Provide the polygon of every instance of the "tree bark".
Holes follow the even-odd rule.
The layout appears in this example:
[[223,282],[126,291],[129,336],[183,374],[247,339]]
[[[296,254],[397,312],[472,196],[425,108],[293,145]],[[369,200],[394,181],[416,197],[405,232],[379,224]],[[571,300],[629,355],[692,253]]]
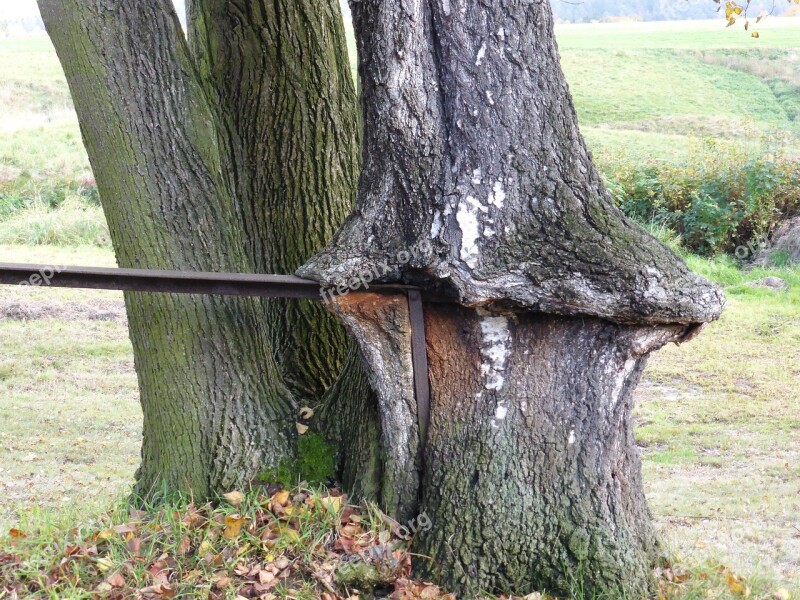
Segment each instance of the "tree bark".
[[[353,206],[359,165],[359,124],[338,2],[197,0],[189,3],[189,39],[186,43],[169,2],[119,4],[101,0],[85,3],[41,1],[41,9],[67,74],[121,267],[246,272],[289,273],[325,244]],[[343,482],[371,497],[382,475],[379,419],[356,347],[337,321],[317,303],[305,301],[267,301],[129,294],[127,300],[144,417],[144,445],[137,489],[144,496],[185,490],[200,498],[253,477],[260,470],[293,459],[294,414],[300,403],[320,407],[314,424],[338,444]]]
[[[360,169],[360,121],[338,0],[233,0],[194,0],[189,3],[189,43],[200,65],[201,79],[219,112],[221,143],[232,157],[230,177],[245,230],[246,251],[258,273],[291,273],[326,244],[353,208]],[[318,409],[312,427],[322,431],[337,448],[340,480],[354,496],[376,498],[383,477],[380,421],[356,344],[337,320],[317,301],[268,300],[264,302],[273,351],[282,375],[298,401]]]
[[[241,223],[226,174],[228,158],[217,142],[214,109],[201,85],[178,21],[168,0],[128,3],[99,0],[41,0],[41,13],[66,72],[120,267],[201,271],[249,272],[253,267],[244,249]],[[281,379],[269,345],[269,333],[258,302],[251,299],[128,293],[126,300],[144,418],[142,464],[137,474],[137,491],[145,496],[184,491],[200,498],[231,487],[291,455],[295,402]]]
[[[420,441],[408,370],[411,357],[403,305],[367,296],[338,298],[336,309],[361,346],[379,399],[387,469],[392,509],[401,517],[425,510],[434,526],[417,539],[417,551],[434,559],[419,563],[422,574],[441,575],[448,588],[466,598],[492,592],[528,593],[537,590],[605,597],[643,597],[651,590],[658,549],[641,485],[640,467],[632,431],[631,395],[649,353],[671,341],[684,342],[721,313],[725,299],[713,284],[691,273],[678,257],[621,214],[607,193],[578,130],[577,118],[559,62],[550,7],[545,0],[486,3],[475,0],[361,1],[352,5],[359,47],[364,121],[364,165],[356,208],[329,246],[297,272],[334,285],[383,266],[379,280],[415,283],[450,297],[456,306],[425,305],[432,408],[429,439]],[[406,251],[429,243],[434,251],[408,259]],[[422,461],[413,456],[424,445]]]
[[[246,251],[258,272],[289,274],[324,247],[352,209],[357,188],[360,142],[357,103],[350,69],[340,8],[337,0],[194,0],[189,3],[189,41],[200,66],[201,77],[220,114],[222,142],[231,157],[231,176],[244,226]],[[274,300],[265,301],[274,353],[285,378],[295,395],[307,403],[317,403],[338,377],[352,346],[340,324],[318,302]]]

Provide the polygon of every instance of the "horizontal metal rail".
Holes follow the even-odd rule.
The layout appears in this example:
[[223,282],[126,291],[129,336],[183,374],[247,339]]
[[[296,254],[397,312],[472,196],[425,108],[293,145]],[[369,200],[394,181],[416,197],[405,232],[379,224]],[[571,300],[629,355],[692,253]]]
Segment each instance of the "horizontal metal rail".
[[[0,263],[0,284],[23,285],[166,293],[264,297],[324,300],[323,289],[336,296],[336,286],[324,286],[318,282],[293,276],[282,275],[194,272],[64,266]],[[406,293],[416,287],[397,284],[372,284],[361,289],[344,288],[348,291],[370,291],[382,293]]]
[[[0,284],[165,293],[237,296],[322,300],[337,295],[337,286],[324,286],[318,282],[293,276],[264,274],[248,274],[171,271],[0,263]],[[371,284],[355,289],[342,286],[338,294],[364,291],[392,294],[405,294],[408,300],[411,329],[411,347],[415,395],[417,403],[421,451],[425,446],[430,418],[430,393],[422,291],[418,287],[396,284]]]

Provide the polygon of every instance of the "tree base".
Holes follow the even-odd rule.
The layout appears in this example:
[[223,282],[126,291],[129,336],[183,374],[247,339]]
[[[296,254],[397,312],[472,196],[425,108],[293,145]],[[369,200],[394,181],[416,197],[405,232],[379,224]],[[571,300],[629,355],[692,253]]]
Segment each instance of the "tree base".
[[[598,319],[582,319],[534,314],[493,314],[479,308],[426,304],[426,328],[432,397],[431,425],[422,463],[421,494],[410,485],[395,487],[395,508],[402,508],[400,518],[425,512],[433,527],[419,533],[415,549],[421,556],[417,571],[464,597],[488,593],[528,593],[534,591],[607,597],[647,597],[653,588],[653,573],[660,553],[642,487],[641,465],[633,434],[632,395],[650,351],[685,337],[686,326],[652,327],[617,325]],[[408,403],[410,381],[405,371],[390,365],[410,359],[403,347],[408,338],[402,301],[365,294],[343,300],[337,309],[359,342],[370,367],[373,386],[378,392],[384,431],[396,431],[405,425],[410,441],[404,452],[407,467],[417,445],[416,409]],[[396,448],[396,439],[383,445]]]

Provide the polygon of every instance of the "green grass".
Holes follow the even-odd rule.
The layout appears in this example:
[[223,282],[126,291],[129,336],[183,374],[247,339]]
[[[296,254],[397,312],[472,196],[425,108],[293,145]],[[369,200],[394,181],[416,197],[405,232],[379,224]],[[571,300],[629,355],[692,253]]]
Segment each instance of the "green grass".
[[[711,324],[704,333],[685,347],[667,347],[652,358],[637,394],[637,437],[644,450],[644,468],[648,501],[671,547],[690,565],[721,562],[752,581],[762,578],[792,589],[794,598],[800,593],[800,533],[796,516],[800,513],[800,448],[796,436],[800,422],[800,269],[743,271],[729,259],[709,260],[688,256],[692,269],[724,285],[729,305],[719,322]],[[781,277],[791,286],[787,292],[777,292],[750,284],[769,275]]]
[[92,245],[102,247],[110,247],[110,238],[101,207],[88,205],[77,200],[70,200],[53,209],[38,206],[25,210],[17,210],[15,214],[0,221],[0,244],[11,245],[42,245],[65,246]]
[[90,166],[83,145],[76,119],[70,119],[35,127],[15,131],[0,137],[0,162],[5,170],[5,179],[25,173],[30,177],[35,177],[44,179],[93,180]]
[[734,48],[744,51],[761,48],[797,48],[800,35],[800,19],[768,18],[757,26],[761,37],[756,40],[739,28],[726,28],[723,20],[632,23],[586,24],[559,25],[556,29],[557,38],[561,50],[593,49],[622,50],[647,49]]
[[[766,598],[781,586],[799,595],[800,540],[795,514],[800,514],[800,447],[796,438],[800,415],[800,269],[742,271],[732,260],[687,257],[691,268],[725,285],[730,305],[720,321],[710,325],[700,337],[683,347],[670,346],[653,356],[637,394],[637,439],[642,447],[647,499],[670,550],[677,556],[673,569],[692,576],[674,591],[679,598],[725,597],[724,568],[744,578],[756,597]],[[121,312],[121,295],[109,292],[38,288],[0,288],[0,439],[7,449],[0,473],[0,532],[16,526],[38,538],[40,528],[51,537],[62,536],[77,523],[89,523],[129,487],[138,460],[140,416],[130,347],[124,322],[92,320],[90,309],[105,304]],[[112,253],[99,248],[18,247],[0,247],[0,261],[113,266]],[[3,311],[19,305],[44,309],[43,316],[24,321],[2,317]],[[776,292],[747,285],[768,275],[783,277],[790,285],[788,292]]]
[[63,118],[68,117],[72,104],[66,83],[52,45],[47,38],[38,37],[27,39],[0,39],[0,121],[0,132],[22,128],[31,123],[51,121],[55,118]]
[[[644,121],[653,121],[662,132],[687,133],[711,117],[724,117],[729,121],[743,120],[767,127],[790,126],[787,117],[767,84],[755,76],[708,64],[665,49],[629,50],[581,49],[564,49],[562,64],[569,81],[582,123],[588,125],[626,123],[630,128]],[[744,92],[748,101],[742,101]]]
[[800,148],[800,125],[795,84],[800,78],[800,63],[797,59],[800,34],[800,20],[774,19],[763,22],[762,38],[756,39],[737,29],[725,29],[720,22],[634,23],[592,25],[562,25],[556,29],[563,65],[590,148],[600,156],[619,155],[638,160],[687,161],[697,138],[707,136],[750,147],[756,139],[788,134],[791,147]]

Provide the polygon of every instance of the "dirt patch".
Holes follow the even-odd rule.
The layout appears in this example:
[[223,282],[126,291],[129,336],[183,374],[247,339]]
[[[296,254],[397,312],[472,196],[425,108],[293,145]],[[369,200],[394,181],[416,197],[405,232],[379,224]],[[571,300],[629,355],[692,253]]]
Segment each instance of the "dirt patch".
[[5,300],[0,299],[0,319],[27,321],[47,319],[56,319],[69,321],[86,320],[115,322],[122,324],[127,324],[124,302],[116,300],[99,300],[90,304],[85,302],[65,301]]
[[781,225],[774,234],[771,246],[760,253],[754,262],[760,266],[783,266],[787,264],[800,264],[800,217],[796,217],[788,220]]

